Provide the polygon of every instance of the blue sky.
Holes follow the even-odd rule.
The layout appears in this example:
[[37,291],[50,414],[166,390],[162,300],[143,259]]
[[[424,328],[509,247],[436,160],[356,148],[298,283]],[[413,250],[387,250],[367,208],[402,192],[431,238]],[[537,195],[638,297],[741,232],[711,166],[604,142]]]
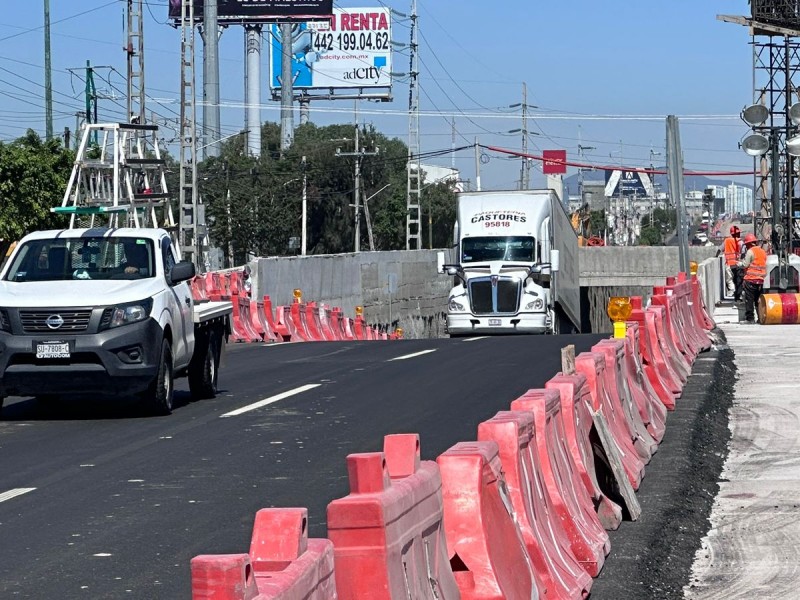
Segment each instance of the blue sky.
[[[458,147],[474,141],[520,150],[520,134],[506,133],[521,126],[521,113],[508,105],[521,102],[522,83],[527,82],[530,113],[529,151],[565,148],[570,159],[578,159],[578,137],[588,147],[586,162],[643,167],[653,161],[664,164],[665,115],[679,115],[686,168],[701,171],[748,170],[753,162],[736,146],[747,130],[737,115],[752,98],[751,52],[747,28],[717,21],[716,14],[749,14],[748,1],[678,0],[661,1],[531,0],[418,0],[420,31],[422,152],[451,147],[451,120],[455,117]],[[97,69],[101,119],[122,119],[125,102],[124,0],[51,0],[55,132],[75,127],[75,112],[83,110],[83,69],[88,59]],[[29,127],[44,133],[43,0],[5,3],[0,32],[0,140],[14,139]],[[179,32],[166,24],[167,0],[146,0],[145,26],[148,108],[173,121],[179,109]],[[223,135],[231,135],[243,127],[243,28],[230,27],[220,40],[222,104]],[[396,81],[391,103],[361,102],[360,122],[371,122],[386,134],[407,140],[407,82]],[[518,180],[520,161],[489,152],[481,173],[484,188],[513,188]],[[352,101],[314,102],[311,120],[320,125],[353,121]],[[411,0],[335,0],[335,7],[388,6],[407,15]],[[456,164],[465,179],[474,179],[474,153],[467,150],[457,153]],[[398,17],[393,24],[394,41],[408,43],[408,21]],[[263,120],[279,121],[278,108],[263,91]],[[408,71],[407,51],[395,51],[393,72]],[[534,187],[545,181],[536,167],[530,172]],[[267,82],[268,57],[265,51],[262,68]],[[450,157],[436,159],[437,163],[449,167]]]

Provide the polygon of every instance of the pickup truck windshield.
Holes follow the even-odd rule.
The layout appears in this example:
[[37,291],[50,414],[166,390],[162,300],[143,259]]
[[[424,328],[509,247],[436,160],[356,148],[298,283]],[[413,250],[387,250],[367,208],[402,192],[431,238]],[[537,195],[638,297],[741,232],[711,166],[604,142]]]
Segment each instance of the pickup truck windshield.
[[536,245],[534,237],[514,236],[507,237],[475,237],[461,239],[462,252],[461,263],[468,263],[496,261],[503,261],[533,263],[536,259]]
[[21,282],[115,279],[133,279],[150,278],[155,276],[155,268],[153,242],[148,239],[129,237],[106,238],[102,237],[30,240],[20,247],[4,279],[8,281]]

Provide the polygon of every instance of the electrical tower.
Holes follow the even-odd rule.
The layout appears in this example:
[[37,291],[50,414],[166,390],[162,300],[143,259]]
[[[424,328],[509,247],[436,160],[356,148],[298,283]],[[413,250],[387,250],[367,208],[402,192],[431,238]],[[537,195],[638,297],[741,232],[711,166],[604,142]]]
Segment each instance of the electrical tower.
[[421,185],[422,175],[420,159],[419,104],[419,82],[417,29],[418,27],[417,0],[412,0],[411,15],[409,90],[409,132],[407,174],[407,209],[406,232],[406,250],[421,249]]
[[132,123],[145,124],[145,94],[144,45],[143,28],[144,24],[143,11],[143,0],[127,0],[127,42],[126,46],[127,62],[127,117]]
[[180,248],[186,260],[190,260],[200,267],[203,262],[203,242],[204,232],[201,227],[201,220],[197,182],[196,92],[195,45],[195,21],[193,0],[181,0],[181,88],[180,133],[180,171],[179,210]]

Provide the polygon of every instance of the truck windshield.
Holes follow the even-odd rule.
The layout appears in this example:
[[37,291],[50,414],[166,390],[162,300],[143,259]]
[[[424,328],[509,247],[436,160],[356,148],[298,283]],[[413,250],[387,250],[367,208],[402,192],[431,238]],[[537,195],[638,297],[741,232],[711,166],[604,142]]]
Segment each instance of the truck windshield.
[[498,261],[506,261],[532,263],[536,261],[536,243],[534,237],[514,236],[507,237],[475,237],[462,239],[462,263],[468,263]]
[[20,247],[4,279],[8,281],[21,282],[114,279],[135,279],[155,277],[153,242],[148,239],[132,237],[117,237],[113,238],[93,237],[89,238],[30,240]]

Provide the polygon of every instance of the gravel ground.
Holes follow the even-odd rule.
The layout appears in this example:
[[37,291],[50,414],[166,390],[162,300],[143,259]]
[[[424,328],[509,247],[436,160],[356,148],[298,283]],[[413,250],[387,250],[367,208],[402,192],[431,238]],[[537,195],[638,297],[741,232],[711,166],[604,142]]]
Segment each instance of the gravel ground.
[[657,453],[647,467],[646,474],[637,494],[643,514],[637,522],[625,521],[617,531],[610,533],[612,549],[604,568],[594,583],[591,600],[674,599],[683,598],[682,588],[689,582],[693,560],[702,538],[710,528],[709,517],[714,498],[719,489],[718,481],[727,454],[730,435],[728,423],[736,376],[733,352],[726,346],[723,332],[714,330],[718,342],[711,351],[700,355],[696,361],[675,411],[668,415],[666,433]]

